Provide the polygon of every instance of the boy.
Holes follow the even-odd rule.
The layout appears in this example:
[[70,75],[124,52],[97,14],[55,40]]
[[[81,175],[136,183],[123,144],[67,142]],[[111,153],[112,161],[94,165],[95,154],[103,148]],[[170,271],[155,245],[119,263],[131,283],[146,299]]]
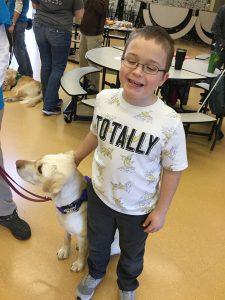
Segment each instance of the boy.
[[120,299],[135,299],[135,290],[138,286],[137,277],[142,273],[145,243],[148,233],[152,233],[161,229],[165,221],[166,214],[175,192],[181,175],[181,171],[187,167],[185,136],[181,120],[175,111],[164,104],[154,93],[158,86],[162,85],[168,77],[168,72],[174,52],[173,42],[165,30],[158,27],[145,27],[134,32],[130,35],[124,50],[120,72],[121,89],[105,90],[98,94],[91,130],[76,151],[75,160],[76,165],[92,151],[96,148],[93,160],[92,183],[88,187],[89,198],[88,209],[88,239],[90,250],[88,260],[89,273],[77,287],[77,295],[82,300],[91,299],[97,286],[105,275],[110,256],[110,247],[117,227],[119,231],[121,253],[117,268],[118,283],[120,295]]

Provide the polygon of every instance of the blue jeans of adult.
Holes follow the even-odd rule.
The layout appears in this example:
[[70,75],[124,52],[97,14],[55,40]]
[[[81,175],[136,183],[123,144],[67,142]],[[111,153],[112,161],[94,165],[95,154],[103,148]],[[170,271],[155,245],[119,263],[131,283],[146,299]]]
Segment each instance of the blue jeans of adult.
[[51,111],[56,109],[59,99],[58,93],[60,86],[60,81],[63,74],[66,66],[70,48],[71,40],[71,32],[55,28],[38,22],[34,22],[33,28],[38,46],[40,54],[41,60],[41,75],[42,91],[44,99],[44,109]]
[[25,42],[25,30],[27,26],[27,22],[17,22],[13,33],[13,48],[14,54],[17,60],[18,66],[19,64],[18,71],[21,75],[29,76],[33,77],[33,72],[29,56],[27,50]]

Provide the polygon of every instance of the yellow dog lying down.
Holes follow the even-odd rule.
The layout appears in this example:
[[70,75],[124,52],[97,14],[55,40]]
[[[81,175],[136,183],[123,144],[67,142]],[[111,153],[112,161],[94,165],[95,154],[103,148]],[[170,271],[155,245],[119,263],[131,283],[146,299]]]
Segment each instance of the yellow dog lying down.
[[28,76],[24,76],[20,77],[18,76],[18,72],[12,69],[8,69],[6,72],[5,79],[3,85],[3,91],[11,91],[11,97],[5,98],[5,102],[11,102],[22,101],[21,103],[25,104],[30,107],[32,107],[42,100],[43,96],[42,95],[41,87],[41,83]]

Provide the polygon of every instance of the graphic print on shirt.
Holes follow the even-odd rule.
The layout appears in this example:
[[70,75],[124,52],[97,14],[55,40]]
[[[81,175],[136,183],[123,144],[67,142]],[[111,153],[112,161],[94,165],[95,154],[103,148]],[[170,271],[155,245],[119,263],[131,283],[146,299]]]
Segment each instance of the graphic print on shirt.
[[129,181],[123,184],[121,183],[113,183],[111,182],[113,192],[114,191],[120,190],[125,191],[127,191],[125,192],[130,193],[132,187],[132,183]]
[[153,184],[151,183],[157,182],[157,178],[150,172],[146,172],[145,175],[146,180],[148,185]]
[[152,121],[152,119],[151,112],[149,111],[145,112],[142,112],[136,116],[134,117],[138,120],[150,122]]
[[103,180],[103,173],[104,167],[102,166],[97,162],[96,164],[98,172],[98,180],[102,182]]
[[123,166],[118,169],[121,171],[125,171],[123,172],[129,173],[133,172],[135,169],[132,165],[134,164],[134,160],[132,160],[132,154],[128,155],[121,155],[121,159],[123,164]]
[[[137,130],[134,128],[130,128],[129,126],[123,125],[115,121],[110,121],[110,120],[99,115],[97,115],[97,130],[100,140],[104,141],[109,140],[108,142],[116,147],[124,149],[130,152],[133,152],[138,154],[149,155],[153,147],[158,143],[160,139],[151,134],[144,132],[138,133],[139,139],[137,143],[133,143],[136,137]],[[107,148],[102,145],[101,150],[103,155],[111,157],[111,154],[113,150],[112,148]]]
[[116,104],[118,107],[120,105],[119,92],[117,93],[113,96],[111,98],[109,102],[111,104]]

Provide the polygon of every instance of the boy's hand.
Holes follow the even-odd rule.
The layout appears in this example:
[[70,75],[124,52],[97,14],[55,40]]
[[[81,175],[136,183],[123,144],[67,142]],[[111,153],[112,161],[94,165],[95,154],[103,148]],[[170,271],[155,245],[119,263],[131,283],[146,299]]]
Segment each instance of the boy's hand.
[[149,233],[153,233],[159,231],[163,226],[165,222],[165,214],[162,213],[157,211],[158,210],[153,210],[148,216],[143,224],[144,230],[144,232]]
[[77,156],[76,153],[76,151],[74,157],[74,162],[77,168],[79,166],[80,162],[80,161]]

